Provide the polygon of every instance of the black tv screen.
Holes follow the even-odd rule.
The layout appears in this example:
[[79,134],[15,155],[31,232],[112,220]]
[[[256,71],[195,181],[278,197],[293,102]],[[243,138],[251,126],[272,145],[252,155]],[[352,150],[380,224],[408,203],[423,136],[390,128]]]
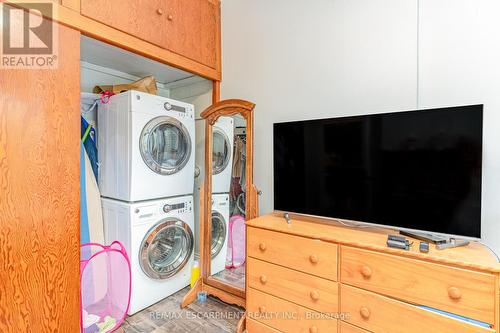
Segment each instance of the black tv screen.
[[480,238],[481,213],[482,135],[483,105],[468,106],[302,121],[274,123],[274,210],[386,225],[393,227]]

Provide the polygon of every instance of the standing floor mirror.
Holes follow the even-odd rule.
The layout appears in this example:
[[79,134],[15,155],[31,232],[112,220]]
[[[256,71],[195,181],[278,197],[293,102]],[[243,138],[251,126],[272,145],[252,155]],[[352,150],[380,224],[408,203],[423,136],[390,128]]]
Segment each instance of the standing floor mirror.
[[[246,265],[245,261],[246,243],[246,234],[245,221],[255,218],[258,213],[258,192],[253,183],[253,112],[255,105],[248,101],[234,99],[217,102],[201,113],[201,117],[205,120],[204,184],[201,191],[200,202],[200,259],[201,277],[183,300],[183,307],[195,300],[198,292],[204,291],[228,303],[245,307]],[[242,320],[238,330],[245,324]]]

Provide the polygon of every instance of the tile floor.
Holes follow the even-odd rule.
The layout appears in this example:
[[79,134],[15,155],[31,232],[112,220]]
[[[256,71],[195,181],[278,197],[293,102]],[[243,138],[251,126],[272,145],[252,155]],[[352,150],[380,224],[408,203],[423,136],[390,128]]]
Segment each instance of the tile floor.
[[128,317],[122,326],[115,332],[122,333],[195,333],[201,332],[212,333],[235,332],[237,324],[244,311],[243,309],[233,305],[229,305],[213,297],[209,297],[205,303],[194,302],[185,309],[180,309],[180,304],[184,295],[188,292],[189,288],[185,288],[177,293],[154,305],[140,312]]

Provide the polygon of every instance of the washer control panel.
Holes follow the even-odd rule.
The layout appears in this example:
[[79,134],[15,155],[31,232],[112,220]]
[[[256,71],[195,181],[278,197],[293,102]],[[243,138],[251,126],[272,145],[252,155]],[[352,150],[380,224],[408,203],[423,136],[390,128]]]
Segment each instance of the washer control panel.
[[178,212],[179,213],[189,212],[192,211],[192,204],[191,200],[186,202],[174,204],[165,204],[162,209],[164,213],[168,213],[174,211]]
[[184,117],[193,118],[193,110],[191,106],[185,106],[173,104],[171,102],[167,101],[168,102],[163,102],[162,106],[165,111],[170,111],[177,112],[179,117]]
[[144,109],[146,110],[151,109],[155,112],[171,113],[175,113],[175,117],[184,118],[194,119],[194,106],[191,104],[178,101],[164,97],[156,95],[151,95],[143,92],[131,91],[132,101],[132,110]]

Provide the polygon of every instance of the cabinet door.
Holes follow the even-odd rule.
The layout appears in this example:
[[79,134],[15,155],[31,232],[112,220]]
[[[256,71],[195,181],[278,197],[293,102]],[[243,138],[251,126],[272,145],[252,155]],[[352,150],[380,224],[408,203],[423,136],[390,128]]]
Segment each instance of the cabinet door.
[[168,14],[163,0],[149,0],[145,1],[133,0],[81,0],[81,14],[117,29],[144,40],[163,47],[163,32],[168,22],[168,17],[172,14]]
[[81,14],[127,33],[215,69],[217,66],[219,10],[220,6],[218,0],[150,0],[146,1],[130,0],[81,0]]
[[216,1],[204,0],[201,5],[201,17],[203,25],[201,29],[201,40],[200,44],[201,48],[201,58],[200,62],[213,68],[217,68],[218,60],[220,56],[220,42],[219,38],[220,20],[220,2]]
[[79,332],[79,313],[80,309],[79,292],[79,181],[80,123],[79,109],[80,89],[79,61],[80,57],[80,34],[76,31],[61,25],[59,31],[58,67],[54,69],[0,69],[0,296],[0,333],[27,332]]
[[213,68],[216,68],[216,50],[219,16],[219,3],[214,0],[163,0],[168,13],[167,18],[168,24],[165,25],[163,47],[196,61]]

